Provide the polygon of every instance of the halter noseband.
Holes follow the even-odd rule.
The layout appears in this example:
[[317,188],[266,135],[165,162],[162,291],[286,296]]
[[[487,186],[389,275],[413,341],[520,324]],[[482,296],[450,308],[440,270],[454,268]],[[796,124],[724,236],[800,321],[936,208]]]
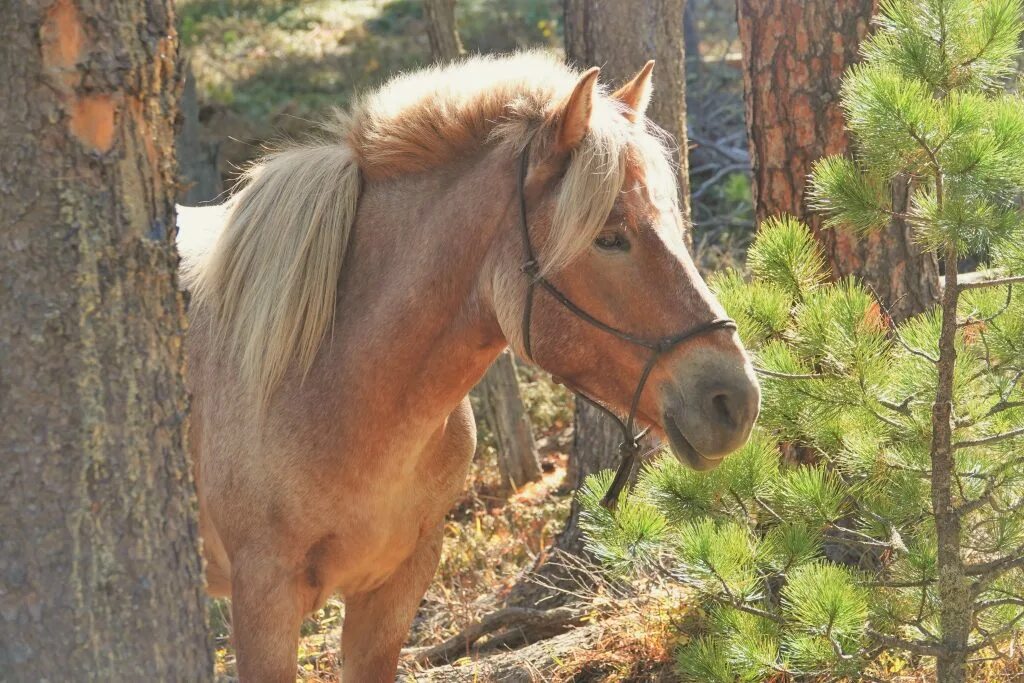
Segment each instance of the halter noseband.
[[652,341],[620,330],[596,318],[575,304],[540,273],[540,268],[531,243],[527,215],[525,184],[529,166],[529,142],[521,154],[517,187],[519,201],[521,233],[526,260],[520,270],[529,278],[522,324],[523,347],[527,359],[533,360],[531,344],[531,322],[534,294],[538,284],[574,315],[590,325],[627,342],[650,350],[650,355],[643,369],[625,421],[613,412],[578,389],[570,387],[574,394],[612,419],[621,430],[624,439],[618,448],[621,459],[614,478],[601,503],[605,508],[614,509],[619,497],[629,478],[640,449],[640,440],[649,432],[649,427],[637,432],[635,428],[635,420],[640,400],[648,378],[659,358],[685,341],[716,330],[737,328],[735,321],[728,318],[718,318],[678,334],[666,336]]

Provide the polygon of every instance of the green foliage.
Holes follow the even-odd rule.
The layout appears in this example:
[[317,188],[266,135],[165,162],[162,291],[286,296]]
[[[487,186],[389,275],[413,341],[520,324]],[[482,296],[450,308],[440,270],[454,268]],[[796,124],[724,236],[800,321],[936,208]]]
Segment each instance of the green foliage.
[[703,637],[679,649],[677,654],[676,669],[681,681],[685,683],[733,683],[738,680],[752,680],[748,677],[742,679],[729,661],[723,644],[720,640],[709,637]]
[[827,269],[820,248],[799,222],[791,217],[785,216],[780,218],[769,218],[764,222],[762,235],[752,246],[748,254],[748,264],[756,279],[772,282],[780,287],[793,298],[800,300],[825,280]]
[[817,161],[813,168],[812,207],[826,213],[825,226],[830,227],[847,227],[862,233],[872,232],[882,227],[890,220],[892,213],[892,197],[887,184],[882,179],[867,174],[851,160],[840,156],[830,156]]
[[[1021,208],[1024,179],[1024,100],[1001,89],[1016,67],[1022,8],[1019,0],[884,0],[878,30],[864,43],[865,62],[849,70],[841,96],[857,157],[823,159],[815,165],[811,190],[814,205],[827,214],[826,224],[870,234],[892,219],[891,183],[910,183],[909,223],[921,244],[940,253],[948,273],[965,254],[987,259],[998,282],[959,288],[945,304],[896,324],[856,278],[827,283],[825,261],[808,229],[789,216],[766,220],[749,252],[751,279],[736,271],[716,272],[709,284],[737,324],[762,378],[762,414],[750,443],[712,472],[695,473],[667,456],[641,471],[636,489],[619,512],[596,511],[594,494],[583,500],[593,525],[591,547],[626,568],[624,548],[640,548],[648,563],[694,589],[707,609],[707,633],[680,648],[677,669],[683,681],[759,681],[782,675],[854,680],[896,639],[916,654],[932,652],[943,624],[958,618],[970,631],[968,643],[977,646],[1013,637],[1024,628],[1024,384],[1024,223]],[[960,585],[971,594],[967,612],[943,599],[937,586],[957,569],[937,553],[942,532],[959,547],[960,561],[969,568]],[[947,499],[962,528],[958,536],[942,530],[932,506]],[[933,417],[937,398],[950,396],[949,453],[939,446],[947,428]],[[796,466],[780,456],[779,444],[813,462]]]
[[578,494],[582,509],[580,525],[589,538],[589,546],[597,557],[613,571],[623,571],[632,567],[638,562],[656,559],[660,550],[660,544],[668,528],[664,516],[652,505],[641,498],[628,497],[620,503],[614,514],[601,506],[600,501],[612,482],[615,473],[607,470],[588,477]]
[[816,467],[800,467],[783,473],[776,479],[776,488],[773,498],[778,504],[778,510],[786,519],[800,521],[819,527],[825,526],[842,517],[846,492],[835,473],[827,469]]

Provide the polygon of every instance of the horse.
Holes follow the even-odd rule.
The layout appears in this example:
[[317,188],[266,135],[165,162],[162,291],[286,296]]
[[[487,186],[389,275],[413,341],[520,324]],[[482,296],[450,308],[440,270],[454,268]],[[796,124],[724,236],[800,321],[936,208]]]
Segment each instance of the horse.
[[402,644],[439,560],[444,518],[463,487],[477,438],[467,394],[506,346],[612,411],[625,412],[666,439],[678,457],[696,469],[710,469],[746,441],[759,409],[760,393],[748,355],[687,253],[673,168],[664,137],[646,118],[653,61],[614,93],[598,83],[598,68],[580,72],[540,53],[477,58],[397,76],[327,124],[318,138],[269,154],[249,169],[224,205],[182,211],[180,238],[182,288],[191,293],[186,350],[186,383],[193,397],[189,432],[209,593],[230,598],[238,672],[241,681],[294,681],[301,621],[336,591],[343,597],[342,671],[345,681],[394,681]]

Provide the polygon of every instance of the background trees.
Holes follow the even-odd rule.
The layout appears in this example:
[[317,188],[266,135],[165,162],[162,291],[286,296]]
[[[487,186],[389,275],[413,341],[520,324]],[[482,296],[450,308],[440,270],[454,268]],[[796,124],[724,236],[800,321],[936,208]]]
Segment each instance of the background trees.
[[892,190],[896,213],[885,229],[859,240],[847,234],[822,229],[822,218],[810,211],[808,178],[813,162],[826,154],[845,154],[849,146],[838,98],[841,79],[847,68],[858,60],[861,42],[868,33],[878,0],[738,0],[737,7],[742,47],[748,136],[750,147],[756,220],[785,212],[807,222],[822,245],[834,277],[857,274],[876,292],[885,307],[897,320],[921,311],[939,299],[938,266],[934,255],[915,244],[910,227],[900,215],[910,191],[908,178],[894,178]]
[[[541,470],[533,430],[520,393],[515,363],[511,353],[502,353],[494,362],[473,392],[477,400],[476,409],[487,425],[497,447],[497,459],[503,493],[509,494],[526,484],[541,479]],[[454,0],[425,0],[424,10],[428,23],[431,48],[435,60],[443,62],[458,58],[463,52],[456,25]]]
[[74,677],[104,680],[206,680],[212,673],[192,479],[183,443],[187,403],[181,376],[183,301],[175,285],[174,206],[176,179],[171,141],[179,88],[172,9],[169,2],[62,0],[49,3],[6,4],[0,28],[0,77],[5,95],[0,105],[0,409],[0,520],[0,569],[3,588],[0,630],[0,671],[19,680],[60,680]]

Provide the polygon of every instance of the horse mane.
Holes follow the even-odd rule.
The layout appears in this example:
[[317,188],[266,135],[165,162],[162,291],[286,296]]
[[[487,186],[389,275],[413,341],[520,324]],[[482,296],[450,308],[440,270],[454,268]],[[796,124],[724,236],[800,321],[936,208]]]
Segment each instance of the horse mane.
[[[437,168],[486,145],[501,146],[518,155],[568,95],[582,74],[543,52],[528,52],[502,57],[482,56],[401,75],[358,100],[349,112],[339,112],[321,140],[269,154],[247,169],[229,201],[225,225],[207,253],[188,262],[183,275],[195,301],[212,312],[216,339],[237,357],[241,376],[263,406],[292,364],[307,373],[335,316],[336,290],[362,185]],[[602,90],[595,100],[590,132],[573,152],[556,203],[551,232],[540,258],[545,272],[563,267],[589,245],[602,228],[625,181],[627,164],[648,160],[662,177],[668,167],[663,147],[641,126],[630,125],[622,114],[623,106]]]

